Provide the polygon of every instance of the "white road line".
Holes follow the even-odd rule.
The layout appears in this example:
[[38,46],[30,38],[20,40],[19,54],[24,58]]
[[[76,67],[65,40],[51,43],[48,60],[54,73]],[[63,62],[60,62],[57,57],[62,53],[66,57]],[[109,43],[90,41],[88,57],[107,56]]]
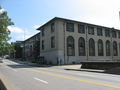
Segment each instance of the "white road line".
[[48,82],[35,77],[34,78],[34,79],[43,83],[48,84]]

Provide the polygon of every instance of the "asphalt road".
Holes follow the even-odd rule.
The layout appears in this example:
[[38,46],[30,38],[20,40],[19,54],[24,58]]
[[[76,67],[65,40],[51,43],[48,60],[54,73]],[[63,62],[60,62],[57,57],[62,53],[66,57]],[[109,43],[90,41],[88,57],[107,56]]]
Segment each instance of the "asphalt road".
[[15,90],[119,90],[120,88],[120,75],[109,74],[103,73],[91,72],[85,71],[63,70],[65,69],[56,66],[54,67],[51,66],[41,67],[30,66],[25,64],[20,64],[20,63],[8,60],[3,60],[3,63],[0,63],[0,78],[2,78],[2,75],[6,80],[6,82],[10,82],[9,83],[14,89]]

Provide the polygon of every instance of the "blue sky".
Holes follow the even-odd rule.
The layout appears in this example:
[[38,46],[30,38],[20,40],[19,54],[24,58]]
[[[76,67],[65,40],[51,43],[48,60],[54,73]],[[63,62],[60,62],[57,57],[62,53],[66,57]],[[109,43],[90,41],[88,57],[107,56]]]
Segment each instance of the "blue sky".
[[118,29],[120,29],[119,13],[120,9],[120,0],[0,0],[0,4],[4,10],[5,10],[8,12],[8,16],[11,18],[15,25],[9,27],[10,31],[11,29],[11,34],[12,40],[11,38],[10,42],[18,40],[24,40],[24,30],[25,32],[25,38],[28,38],[38,32],[34,29],[37,27],[42,25],[49,20],[55,17],[59,17],[76,20],[79,21],[91,23],[105,26],[110,27],[114,27]]

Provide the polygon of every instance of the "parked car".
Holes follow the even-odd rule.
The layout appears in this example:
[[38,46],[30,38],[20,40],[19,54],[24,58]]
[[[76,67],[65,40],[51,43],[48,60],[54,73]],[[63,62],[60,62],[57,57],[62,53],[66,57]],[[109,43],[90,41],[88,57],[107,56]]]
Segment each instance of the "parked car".
[[5,59],[9,59],[9,55],[5,55],[4,57]]

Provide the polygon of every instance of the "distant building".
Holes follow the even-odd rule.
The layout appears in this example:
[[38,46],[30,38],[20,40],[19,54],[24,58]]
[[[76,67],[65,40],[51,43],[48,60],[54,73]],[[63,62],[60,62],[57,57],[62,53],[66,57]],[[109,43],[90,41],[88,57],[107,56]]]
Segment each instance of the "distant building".
[[29,38],[22,43],[23,49],[23,58],[27,59],[28,60],[37,60],[39,58],[40,54],[40,33],[37,33],[37,34]]
[[[37,30],[40,30],[40,38],[39,36],[40,42],[40,56],[43,57],[47,64],[71,64],[83,62],[109,62],[120,61],[120,31],[116,29],[102,26],[92,24],[88,23],[81,22],[67,19],[55,17],[56,18],[54,18],[38,28]],[[28,56],[33,56],[33,51],[34,39],[29,39],[25,41],[25,55]],[[29,51],[28,49],[29,47]]]
[[23,57],[22,54],[22,46],[21,48],[22,41],[18,41],[10,43],[15,46],[14,47],[15,51],[11,53],[11,58],[22,58]]

